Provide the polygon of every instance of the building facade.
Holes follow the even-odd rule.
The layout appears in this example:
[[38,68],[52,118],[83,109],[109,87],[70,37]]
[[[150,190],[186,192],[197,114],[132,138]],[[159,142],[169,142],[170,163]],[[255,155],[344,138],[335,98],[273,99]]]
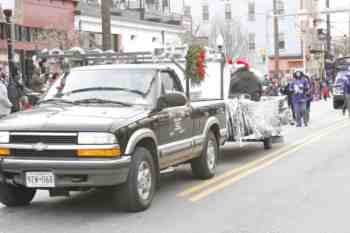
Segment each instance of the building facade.
[[[99,0],[14,0],[13,35],[14,44],[17,60],[23,60],[22,58],[29,57],[36,52],[45,48],[50,49],[55,48],[66,49],[75,46],[80,46],[86,49],[100,48],[102,45],[102,29],[100,15],[100,7]],[[136,51],[150,51],[155,47],[159,47],[165,45],[180,44],[184,33],[189,26],[189,22],[184,15],[184,5],[182,0],[113,0],[113,6],[111,10],[112,18],[111,26],[112,32],[112,42],[114,51],[123,51],[127,52]],[[7,62],[6,25],[2,17],[0,25],[0,58],[3,62]]]
[[[75,0],[18,0],[14,0],[12,23],[12,37],[14,53],[14,60],[21,72],[24,81],[28,83],[33,71],[33,62],[32,57],[39,51],[46,48],[64,48],[78,43],[78,40],[74,40],[70,37],[75,34],[74,29],[74,20],[76,4]],[[8,64],[7,41],[7,26],[2,15],[0,22],[0,64]]]
[[[114,0],[111,12],[112,49],[116,51],[132,52],[139,51],[152,51],[154,48],[166,45],[181,44],[182,37],[185,32],[184,17],[184,5],[182,0]],[[85,48],[98,48],[102,47],[102,29],[100,15],[100,8],[97,0],[81,0],[78,5],[76,12],[75,23],[75,30],[83,34],[82,46]]]
[[[29,56],[39,50],[50,46],[53,47],[59,47],[63,46],[59,39],[63,39],[61,37],[53,38],[53,36],[60,36],[67,35],[74,32],[74,15],[76,4],[76,0],[39,0],[15,0],[13,22],[13,28],[12,33],[14,44],[14,48],[16,53],[16,57],[20,56],[22,59]],[[6,38],[7,38],[6,31],[6,25],[3,18],[0,24],[0,53],[4,55],[7,49]],[[7,61],[3,56],[1,61]]]
[[312,51],[317,51],[324,50],[325,42],[320,41],[319,39],[317,30],[322,20],[320,20],[320,15],[318,14],[320,2],[319,0],[300,0],[301,7],[302,11],[310,13],[307,16],[301,17],[302,34],[304,50],[304,68],[307,73],[311,74],[315,74],[319,76],[324,73],[321,70],[322,62],[321,55],[313,53]]
[[[272,11],[273,13],[273,0],[213,0],[193,1],[189,0],[185,3],[191,6],[193,21],[193,31],[196,36],[207,36],[209,41],[210,46],[215,46],[216,38],[218,34],[222,34],[224,38],[227,52],[235,58],[240,57],[246,58],[259,70],[263,73],[274,73],[273,57],[274,53],[274,37]],[[279,43],[281,63],[281,70],[283,74],[290,73],[293,69],[303,67],[303,58],[301,38],[297,38],[298,32],[298,21],[297,17],[286,17],[279,20]],[[295,13],[299,11],[300,5],[299,1],[278,0],[278,8],[280,14]]]

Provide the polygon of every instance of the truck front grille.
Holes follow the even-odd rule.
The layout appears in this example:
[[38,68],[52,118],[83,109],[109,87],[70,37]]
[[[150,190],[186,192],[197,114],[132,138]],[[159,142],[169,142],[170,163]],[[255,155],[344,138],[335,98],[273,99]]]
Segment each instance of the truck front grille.
[[10,143],[15,144],[33,144],[37,143],[54,144],[66,144],[70,145],[73,144],[77,144],[77,140],[78,140],[76,135],[42,135],[32,134],[34,135],[26,134],[19,134],[15,133],[17,134],[11,134],[10,139]]
[[22,157],[74,157],[76,156],[76,152],[73,150],[52,150],[40,151],[24,149],[11,149],[11,156]]

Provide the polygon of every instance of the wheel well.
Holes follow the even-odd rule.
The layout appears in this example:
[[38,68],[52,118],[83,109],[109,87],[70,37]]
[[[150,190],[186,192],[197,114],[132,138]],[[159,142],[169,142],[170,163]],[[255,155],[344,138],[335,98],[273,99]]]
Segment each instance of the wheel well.
[[145,138],[138,142],[136,146],[137,147],[143,147],[150,151],[154,160],[156,171],[157,177],[157,181],[159,181],[159,164],[158,153],[157,146],[155,142],[152,138]]
[[212,125],[210,128],[210,132],[211,130],[214,134],[216,138],[218,145],[220,144],[220,129],[218,125],[216,124]]

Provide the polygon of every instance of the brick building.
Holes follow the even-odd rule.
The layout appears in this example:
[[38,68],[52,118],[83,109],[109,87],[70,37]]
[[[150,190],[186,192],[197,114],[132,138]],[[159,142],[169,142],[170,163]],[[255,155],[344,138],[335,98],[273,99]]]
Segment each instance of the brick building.
[[[12,31],[16,56],[14,57],[20,58],[21,63],[24,63],[25,58],[31,56],[36,51],[48,47],[48,45],[55,46],[50,40],[56,40],[54,35],[59,32],[63,34],[68,33],[73,33],[74,29],[74,25],[75,9],[77,2],[76,0],[15,0],[14,10],[13,8],[14,14],[13,21],[14,23]],[[7,62],[6,53],[7,55],[6,32],[6,28],[3,17],[0,26],[0,62]],[[57,47],[61,47],[59,43]]]
[[[298,54],[294,55],[290,54],[292,55],[284,55],[279,57],[279,69],[281,73],[283,76],[287,75],[291,76],[296,70],[300,70],[304,68],[303,56]],[[270,71],[270,76],[272,77],[274,73],[275,67],[275,61],[274,56],[270,56],[268,62],[268,68],[271,72]]]

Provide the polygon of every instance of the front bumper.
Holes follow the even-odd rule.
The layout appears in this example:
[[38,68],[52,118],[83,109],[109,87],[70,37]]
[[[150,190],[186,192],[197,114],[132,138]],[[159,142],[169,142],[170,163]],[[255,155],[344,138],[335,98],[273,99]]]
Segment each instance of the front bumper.
[[26,185],[25,172],[52,172],[55,177],[55,188],[83,188],[87,187],[91,188],[96,187],[114,186],[126,182],[129,171],[129,166],[131,162],[131,157],[127,156],[124,156],[117,159],[107,159],[65,158],[28,158],[10,157],[0,158],[0,182],[3,182],[17,184],[25,186]]

